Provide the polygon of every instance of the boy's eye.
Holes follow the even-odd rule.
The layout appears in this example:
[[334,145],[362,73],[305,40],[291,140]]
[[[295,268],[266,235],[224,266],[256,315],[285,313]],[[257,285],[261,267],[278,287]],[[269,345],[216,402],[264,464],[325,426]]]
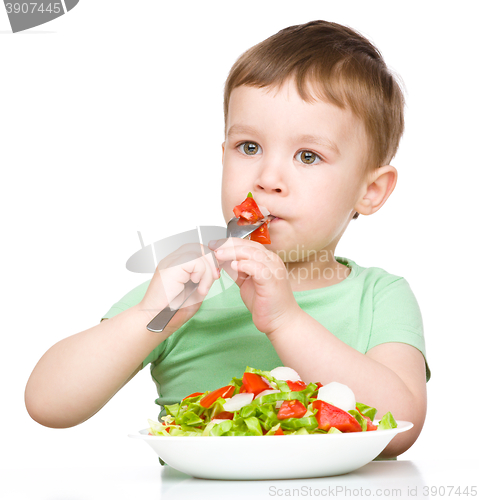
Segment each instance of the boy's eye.
[[253,142],[244,142],[238,146],[241,152],[247,155],[255,155],[259,152],[261,152],[261,147],[257,144]]
[[296,156],[297,160],[302,162],[302,163],[310,165],[311,164],[317,164],[321,162],[322,160],[317,154],[310,151],[300,151]]

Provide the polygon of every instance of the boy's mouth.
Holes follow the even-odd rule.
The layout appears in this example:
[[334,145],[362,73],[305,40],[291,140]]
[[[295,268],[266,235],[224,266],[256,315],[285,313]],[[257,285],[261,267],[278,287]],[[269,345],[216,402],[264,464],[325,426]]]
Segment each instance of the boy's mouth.
[[258,206],[258,207],[263,215],[264,217],[269,216],[275,217],[274,218],[273,220],[282,218],[278,216],[277,216],[269,211],[267,207],[259,205]]

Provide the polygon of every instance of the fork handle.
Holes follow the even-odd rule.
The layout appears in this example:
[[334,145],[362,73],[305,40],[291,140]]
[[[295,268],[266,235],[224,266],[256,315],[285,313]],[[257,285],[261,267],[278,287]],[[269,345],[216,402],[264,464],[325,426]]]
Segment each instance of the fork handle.
[[194,284],[191,280],[185,284],[186,297],[177,308],[172,308],[168,305],[161,311],[148,323],[147,328],[149,331],[157,333],[162,332],[177,312],[190,296],[195,292],[199,285],[199,282]]

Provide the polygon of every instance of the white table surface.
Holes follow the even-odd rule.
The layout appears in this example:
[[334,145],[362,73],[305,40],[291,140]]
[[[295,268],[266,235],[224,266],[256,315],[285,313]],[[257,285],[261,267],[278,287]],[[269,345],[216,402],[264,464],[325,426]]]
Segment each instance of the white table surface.
[[[3,468],[1,472],[0,498],[8,500],[88,500],[159,499],[174,500],[189,499],[196,500],[206,498],[210,500],[290,498],[369,498],[376,497],[399,498],[451,498],[472,499],[479,496],[479,461],[444,460],[430,461],[395,461],[373,462],[347,475],[323,478],[264,481],[221,481],[197,479],[177,471],[168,466],[161,467],[152,456],[152,465],[140,467],[119,467],[43,468],[39,462],[38,468]],[[469,495],[463,494],[467,486]]]

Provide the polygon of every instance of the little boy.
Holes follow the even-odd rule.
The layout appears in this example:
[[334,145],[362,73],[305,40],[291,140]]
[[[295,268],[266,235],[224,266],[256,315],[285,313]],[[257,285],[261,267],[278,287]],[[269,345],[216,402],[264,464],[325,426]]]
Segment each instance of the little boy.
[[[46,427],[71,427],[91,417],[144,366],[151,363],[151,372],[158,389],[158,405],[173,404],[189,394],[222,387],[249,366],[266,370],[282,365],[295,369],[305,382],[340,382],[352,388],[357,400],[378,408],[378,417],[390,410],[397,419],[414,422],[414,429],[395,438],[381,455],[385,458],[398,456],[412,445],[421,431],[426,413],[426,382],[430,376],[426,362],[421,313],[412,291],[404,279],[377,268],[363,268],[350,259],[333,256],[337,245],[351,220],[380,210],[396,186],[397,172],[389,163],[396,153],[403,130],[403,95],[376,48],[362,36],[349,28],[333,23],[317,21],[283,30],[244,53],[233,66],[225,86],[225,141],[223,145],[222,209],[226,221],[233,217],[233,210],[251,190],[256,202],[276,217],[270,224],[271,245],[233,238],[209,243],[223,271],[217,268],[211,252],[185,259],[192,248],[183,246],[161,262],[151,281],[137,287],[111,308],[100,324],[57,343],[43,356],[35,368],[26,387],[26,405],[31,416]],[[183,290],[188,279],[200,284],[198,290],[181,308],[163,332],[155,334],[145,328],[152,318]]]

